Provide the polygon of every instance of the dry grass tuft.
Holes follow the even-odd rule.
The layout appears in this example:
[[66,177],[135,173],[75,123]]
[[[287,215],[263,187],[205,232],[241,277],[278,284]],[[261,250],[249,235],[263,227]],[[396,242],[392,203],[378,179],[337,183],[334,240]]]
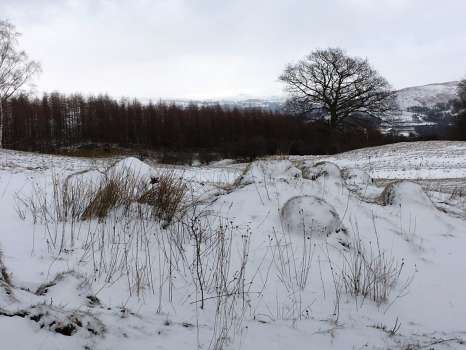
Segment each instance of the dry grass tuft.
[[[173,170],[163,170],[152,182],[149,177],[140,175],[129,169],[123,169],[115,170],[110,168],[105,171],[97,182],[80,176],[75,176],[62,179],[56,174],[52,179],[52,191],[47,191],[47,185],[34,184],[31,195],[23,196],[17,195],[16,202],[16,210],[20,218],[25,219],[28,212],[31,216],[34,223],[57,223],[76,222],[82,220],[103,219],[107,217],[112,210],[122,208],[122,215],[130,215],[135,212],[145,212],[149,215],[167,224],[171,223],[175,217],[181,217],[184,208],[183,203],[189,188],[182,178],[176,175]],[[147,208],[141,207],[147,204]]]
[[177,177],[174,171],[167,171],[152,179],[152,187],[145,192],[138,198],[138,202],[142,204],[149,204],[152,208],[154,217],[168,224],[172,222],[176,215],[182,211],[182,203],[188,191],[188,188],[181,177]]
[[125,196],[125,189],[119,182],[114,179],[110,179],[101,184],[94,197],[84,211],[82,215],[82,220],[87,220],[95,218],[101,219],[107,216],[110,210],[114,208],[118,205],[122,203]]
[[343,255],[344,261],[341,272],[341,277],[345,291],[351,295],[365,299],[369,299],[380,305],[387,301],[392,290],[398,284],[405,264],[403,260],[399,263],[394,257],[381,250],[378,245],[376,250],[371,247],[365,247],[359,237],[353,240],[350,245],[350,249]]

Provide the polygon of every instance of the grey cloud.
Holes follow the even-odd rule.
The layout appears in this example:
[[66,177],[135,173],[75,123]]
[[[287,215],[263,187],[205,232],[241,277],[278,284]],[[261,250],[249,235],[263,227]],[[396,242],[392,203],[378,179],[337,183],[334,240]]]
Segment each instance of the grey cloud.
[[287,62],[297,60],[316,47],[341,46],[351,54],[367,57],[394,86],[399,87],[461,78],[466,72],[466,29],[462,15],[466,9],[464,0],[377,0],[288,0],[223,1],[205,0],[69,0],[65,1],[41,0],[3,0],[0,5],[0,12],[13,21],[23,33],[22,43],[31,55],[43,61],[44,72],[38,83],[40,89],[47,90],[76,91],[145,97],[215,97],[245,93],[256,95],[278,94],[282,90],[276,79]]

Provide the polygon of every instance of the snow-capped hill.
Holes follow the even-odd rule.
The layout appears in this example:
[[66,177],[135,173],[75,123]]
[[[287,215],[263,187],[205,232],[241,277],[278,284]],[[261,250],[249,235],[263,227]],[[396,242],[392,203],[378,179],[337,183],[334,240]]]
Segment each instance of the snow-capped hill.
[[399,111],[395,112],[386,120],[381,129],[386,132],[395,132],[402,135],[428,135],[442,127],[447,127],[451,122],[453,106],[451,102],[457,98],[457,81],[430,84],[422,86],[409,87],[397,91],[397,99],[399,107]]
[[402,89],[397,92],[397,97],[399,105],[402,110],[406,110],[410,107],[432,107],[439,103],[447,103],[456,97],[458,81],[451,81],[453,82],[438,83],[421,86],[410,87]]
[[[412,107],[423,107],[432,108],[438,103],[447,103],[457,97],[457,81],[453,81],[442,83],[436,83],[420,86],[416,86],[404,88],[397,91],[397,98],[401,110],[406,111]],[[260,108],[274,110],[281,110],[286,100],[286,96],[257,97],[253,97],[243,94],[235,97],[216,100],[215,99],[205,100],[186,100],[180,99],[166,100],[169,102],[184,106],[191,104],[202,106],[214,105],[218,104],[226,107],[247,108]]]
[[274,97],[262,98],[250,97],[246,95],[241,95],[234,98],[228,98],[216,100],[215,99],[199,100],[176,99],[166,100],[166,102],[175,104],[181,106],[186,107],[193,104],[199,107],[205,107],[219,105],[226,108],[237,108],[241,109],[256,108],[267,110],[276,111],[280,111],[286,99],[282,97]]
[[[409,87],[401,89],[396,92],[399,110],[394,111],[391,115],[374,119],[376,124],[371,127],[378,127],[385,133],[395,133],[406,136],[415,135],[429,135],[443,127],[447,127],[451,123],[452,113],[452,105],[451,101],[457,98],[457,91],[458,81],[452,81],[441,83],[434,83],[426,85]],[[252,96],[247,94],[241,94],[233,97],[221,99],[194,100],[184,99],[168,99],[163,101],[169,103],[173,103],[180,106],[186,107],[193,104],[199,107],[213,106],[219,105],[225,108],[236,108],[241,109],[256,108],[273,111],[284,111],[284,105],[287,99],[286,95],[263,97]],[[308,118],[313,119],[322,117],[322,115],[317,115]],[[361,120],[359,120],[357,125],[361,125]],[[371,125],[369,124],[363,123],[363,125]]]

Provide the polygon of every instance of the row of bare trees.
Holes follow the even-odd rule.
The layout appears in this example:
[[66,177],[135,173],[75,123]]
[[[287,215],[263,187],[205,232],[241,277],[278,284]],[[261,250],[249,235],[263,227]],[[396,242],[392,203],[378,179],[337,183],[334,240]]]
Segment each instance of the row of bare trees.
[[[0,21],[0,147],[30,150],[49,151],[53,149],[86,144],[106,144],[183,152],[210,152],[230,157],[254,157],[267,154],[288,153],[298,154],[313,153],[329,153],[378,144],[389,141],[375,130],[340,128],[345,119],[357,113],[373,115],[386,113],[394,108],[394,95],[387,81],[374,70],[366,60],[348,56],[340,49],[317,50],[295,65],[289,65],[280,78],[285,83],[290,94],[287,111],[290,115],[278,114],[261,110],[224,109],[219,106],[199,107],[192,105],[186,108],[162,103],[144,105],[136,101],[123,100],[118,101],[107,96],[90,97],[86,98],[80,95],[65,96],[55,93],[38,98],[28,98],[24,93],[28,91],[27,85],[33,76],[40,71],[40,65],[36,61],[30,60],[25,52],[19,49],[18,42],[19,33],[9,21]],[[319,117],[330,122],[308,123],[299,118],[292,118],[293,114],[305,115],[315,109],[319,110]]]
[[33,76],[41,70],[40,65],[37,61],[30,60],[26,52],[18,47],[18,39],[20,35],[16,30],[14,25],[7,21],[0,20],[0,149],[3,145],[3,117],[4,115],[2,107],[5,102],[16,93],[20,91],[30,79]]
[[331,153],[358,147],[379,144],[387,141],[376,131],[362,129],[335,132],[328,124],[319,122],[311,123],[282,114],[256,109],[229,109],[218,106],[200,107],[193,104],[187,107],[164,103],[152,104],[142,104],[135,100],[122,100],[118,101],[107,96],[85,97],[78,95],[67,96],[54,93],[39,98],[32,98],[22,95],[14,97],[3,103],[4,117],[4,147],[14,149],[44,151],[60,148],[93,144],[107,144],[156,150],[181,151],[207,151],[230,157],[253,157],[268,154],[280,154]]

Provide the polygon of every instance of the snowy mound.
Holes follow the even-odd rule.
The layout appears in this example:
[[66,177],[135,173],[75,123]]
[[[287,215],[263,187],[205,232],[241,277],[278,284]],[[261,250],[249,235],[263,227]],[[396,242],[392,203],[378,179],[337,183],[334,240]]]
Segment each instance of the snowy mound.
[[242,182],[248,183],[269,181],[273,179],[279,179],[284,180],[296,178],[301,178],[301,171],[297,168],[288,160],[281,160],[279,161],[256,161],[252,163],[243,176]]
[[316,180],[321,177],[330,178],[338,182],[342,180],[342,176],[340,168],[335,164],[331,162],[320,162],[312,166],[305,164],[302,169],[302,174],[303,178],[311,180]]
[[352,169],[345,169],[342,171],[342,175],[346,182],[348,186],[353,187],[364,187],[372,183],[372,179],[369,174],[362,170],[358,169],[350,168]]
[[360,199],[373,201],[379,198],[384,188],[377,186],[370,175],[366,172],[362,170],[353,168],[347,168],[342,171],[342,175],[348,189],[353,192],[359,195]]
[[89,296],[93,294],[91,290],[91,285],[85,276],[73,271],[66,271],[56,275],[53,280],[41,284],[35,292],[36,295],[46,297],[53,300],[59,304],[68,305],[77,305],[89,303]]
[[[195,347],[243,350],[313,348],[328,350],[352,348],[383,349],[417,348],[461,349],[466,340],[461,325],[466,324],[466,305],[464,271],[466,264],[465,205],[463,189],[466,182],[466,142],[416,142],[376,147],[327,156],[295,156],[291,161],[271,158],[256,162],[190,167],[153,167],[137,159],[89,159],[38,155],[24,152],[0,151],[2,161],[22,166],[0,168],[0,249],[4,254],[0,258],[0,349],[66,349],[73,350],[114,348],[147,350],[155,348],[189,350]],[[175,191],[159,186],[164,175],[175,183]],[[178,194],[169,202],[158,200],[165,194]],[[416,178],[415,183],[396,181]],[[166,225],[174,207],[173,221]]]
[[286,202],[281,211],[281,218],[285,228],[288,232],[292,232],[298,234],[304,234],[308,236],[317,237],[327,236],[339,228],[341,221],[335,210],[332,206],[322,199],[314,196],[298,196],[292,198]]
[[421,186],[415,183],[407,181],[399,181],[387,185],[382,194],[382,200],[384,205],[396,205],[401,206],[412,205],[416,205],[424,207],[434,207],[431,201],[425,193]]
[[358,169],[351,168],[347,168],[342,171],[342,176],[346,183],[347,187],[351,190],[356,192],[360,194],[366,193],[368,189],[373,183],[373,181],[369,174],[362,170]]
[[109,172],[117,174],[125,174],[144,177],[148,177],[156,175],[155,171],[152,167],[140,160],[134,157],[128,157],[117,162],[114,166],[109,169]]

